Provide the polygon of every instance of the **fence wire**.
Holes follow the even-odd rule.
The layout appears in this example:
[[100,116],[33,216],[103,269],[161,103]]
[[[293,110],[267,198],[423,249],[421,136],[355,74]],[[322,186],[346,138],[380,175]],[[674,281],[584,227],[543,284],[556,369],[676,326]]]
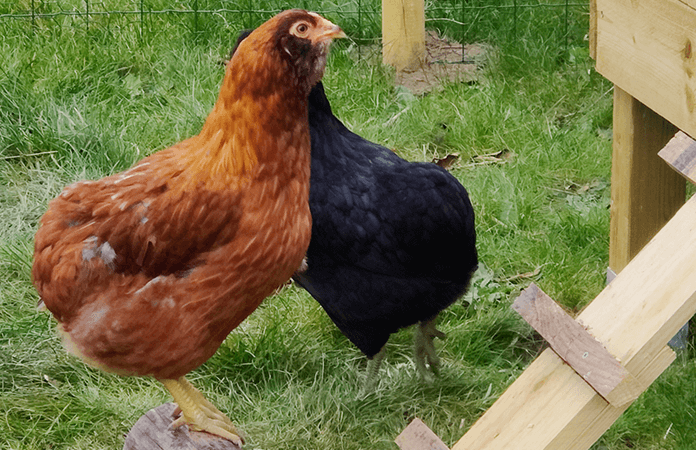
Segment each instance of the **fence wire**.
[[[185,26],[195,35],[212,26],[220,26],[220,20],[227,26],[253,28],[280,11],[293,7],[310,9],[337,21],[358,44],[379,42],[381,31],[381,0],[356,0],[340,4],[327,0],[300,0],[291,5],[285,0],[268,1],[252,0],[191,0],[185,1],[153,0],[21,0],[17,1],[0,1],[0,26],[7,21],[24,21],[30,29],[35,29],[48,20],[69,27],[83,26],[87,29],[109,23],[113,19],[124,18],[139,31],[141,36],[154,25],[146,22],[154,17]],[[481,40],[500,41],[503,36],[508,42],[531,37],[548,38],[550,33],[558,47],[567,47],[570,42],[582,40],[587,27],[588,3],[566,0],[425,0],[426,28],[435,28],[462,40],[471,41]]]

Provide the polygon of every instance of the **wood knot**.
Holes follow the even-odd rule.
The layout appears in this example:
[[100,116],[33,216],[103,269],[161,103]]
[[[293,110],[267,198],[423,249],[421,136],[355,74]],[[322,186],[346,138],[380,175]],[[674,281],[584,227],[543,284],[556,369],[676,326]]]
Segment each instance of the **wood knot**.
[[690,40],[688,38],[684,49],[684,59],[690,59],[692,55],[692,44]]

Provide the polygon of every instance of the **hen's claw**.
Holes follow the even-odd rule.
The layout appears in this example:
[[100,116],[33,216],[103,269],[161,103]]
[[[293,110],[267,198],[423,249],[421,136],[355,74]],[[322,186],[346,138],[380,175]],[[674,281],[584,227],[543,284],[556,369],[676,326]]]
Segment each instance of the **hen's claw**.
[[204,431],[224,438],[229,440],[239,447],[243,446],[244,440],[228,417],[221,412],[211,403],[193,386],[183,377],[176,380],[160,380],[171,394],[178,406],[176,412],[181,410],[181,415],[173,421],[170,427],[175,429],[185,424],[193,431]]
[[434,343],[434,338],[439,338],[444,339],[446,335],[435,327],[435,318],[428,321],[421,322],[417,325],[414,342],[415,358],[416,367],[422,378],[429,382],[433,381],[432,374],[439,375],[440,358],[437,355]]

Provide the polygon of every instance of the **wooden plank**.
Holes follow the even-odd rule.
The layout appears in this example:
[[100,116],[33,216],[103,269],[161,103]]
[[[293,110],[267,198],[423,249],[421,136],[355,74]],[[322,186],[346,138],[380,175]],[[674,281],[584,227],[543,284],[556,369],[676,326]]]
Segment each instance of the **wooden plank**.
[[[575,427],[566,427],[549,445],[549,449],[578,450],[585,450],[591,447],[618,418],[628,409],[632,402],[627,403],[620,407],[602,403],[597,400],[582,411],[575,420]],[[665,346],[655,359],[648,364],[636,377],[642,385],[647,386],[651,385],[661,373],[665,371],[676,358],[675,352],[669,347]]]
[[395,66],[397,71],[405,71],[414,70],[421,67],[425,60],[425,27],[424,0],[382,0],[382,20],[383,60],[384,64]]
[[596,391],[608,402],[617,407],[633,401],[644,391],[643,387],[601,344],[544,292],[533,283],[515,300],[512,306],[549,344],[554,351],[567,363]]
[[[597,0],[597,41],[596,67],[597,71],[654,111],[691,136],[696,136],[696,53],[693,48],[696,43],[696,10],[681,0]],[[693,4],[696,0],[686,0],[689,4]]]
[[419,418],[415,418],[397,437],[395,441],[401,450],[450,450],[435,433]]
[[597,48],[597,0],[590,0],[590,10],[589,31],[588,35],[589,39],[589,55],[591,58],[596,60]]
[[650,361],[654,358],[677,332],[696,312],[696,257],[696,233],[693,225],[696,221],[696,196],[693,196],[613,281],[575,319],[585,326],[622,364],[632,374],[638,373]]
[[[696,232],[693,225],[696,221],[696,197],[692,197],[665,226],[576,319],[607,348],[642,385],[647,387],[674,358],[673,352],[665,349],[667,342],[696,313]],[[610,405],[551,350],[547,349],[522,374],[452,449],[459,450],[501,450],[513,448],[536,450],[586,450],[592,443],[583,433],[598,437],[623,410]]]
[[679,131],[657,155],[664,160],[675,170],[691,182],[696,184],[696,141],[684,133]]
[[[618,408],[610,405],[590,387],[551,349],[546,349],[454,446],[451,450],[505,450],[514,449],[537,450],[587,450],[632,403],[628,403]],[[668,347],[664,347],[659,356],[635,376],[643,386],[649,386],[674,360],[676,354]]]
[[175,430],[170,428],[175,413],[177,409],[177,405],[173,403],[165,403],[149,411],[138,420],[126,437],[123,450],[240,450],[242,449],[226,439],[203,432],[189,431],[188,426],[182,426]]
[[662,227],[674,214],[684,202],[685,194],[685,180],[677,174],[656,155],[674,135],[678,131],[675,127],[615,85],[614,100],[613,151],[611,186],[611,213],[609,266],[618,274],[640,250]]
[[535,450],[546,449],[556,436],[566,428],[587,408],[598,411],[608,403],[600,396],[569,366],[551,349],[546,349],[520,376],[452,448],[452,450],[501,450],[516,449]]

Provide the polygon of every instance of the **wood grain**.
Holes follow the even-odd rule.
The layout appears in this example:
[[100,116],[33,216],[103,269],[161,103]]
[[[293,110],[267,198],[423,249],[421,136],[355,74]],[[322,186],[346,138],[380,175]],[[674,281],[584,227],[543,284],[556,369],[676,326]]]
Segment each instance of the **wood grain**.
[[693,47],[696,43],[696,11],[693,6],[696,0],[596,0],[597,37],[596,42],[596,70],[633,97],[689,135],[696,136],[696,52]]
[[415,418],[402,432],[395,440],[401,450],[450,450],[435,433],[419,418]]
[[382,26],[383,60],[384,64],[395,66],[397,71],[412,71],[421,67],[425,62],[425,25],[424,0],[382,0]]
[[[537,450],[587,450],[628,407],[631,402],[617,408],[609,404],[600,396],[568,365],[549,347],[539,356],[454,446],[451,450],[507,450],[514,449]],[[649,386],[669,365],[676,355],[666,346],[663,352],[642,371],[635,375],[642,385]]]
[[[549,445],[548,449],[579,450],[585,450],[589,448],[601,437],[611,424],[617,420],[628,408],[633,403],[631,402],[617,408],[609,404],[603,405],[590,404],[575,419],[575,427],[566,427]],[[635,376],[643,385],[648,386],[654,382],[661,373],[665,371],[676,358],[675,352],[669,347],[665,346],[652,361],[648,363],[642,371]]]
[[679,131],[658,154],[664,160],[675,170],[691,182],[696,184],[696,141],[683,132]]
[[696,12],[696,0],[679,0],[683,3],[691,8]]
[[590,0],[589,30],[588,34],[589,44],[589,54],[590,58],[596,60],[597,50],[597,0]]
[[577,322],[536,285],[533,283],[521,293],[512,306],[549,344],[554,351],[567,363],[596,391],[607,401],[617,407],[636,399],[644,389],[606,349]]
[[126,437],[123,450],[240,450],[242,449],[226,439],[203,432],[190,431],[187,426],[179,427],[176,431],[170,428],[177,405],[173,403],[166,403],[149,411],[138,420]]
[[657,154],[668,142],[678,130],[663,118],[641,103],[619,87],[615,85],[614,100],[613,145],[611,186],[611,214],[609,267],[618,274],[655,234],[659,231],[684,203],[686,181],[671,169]]

